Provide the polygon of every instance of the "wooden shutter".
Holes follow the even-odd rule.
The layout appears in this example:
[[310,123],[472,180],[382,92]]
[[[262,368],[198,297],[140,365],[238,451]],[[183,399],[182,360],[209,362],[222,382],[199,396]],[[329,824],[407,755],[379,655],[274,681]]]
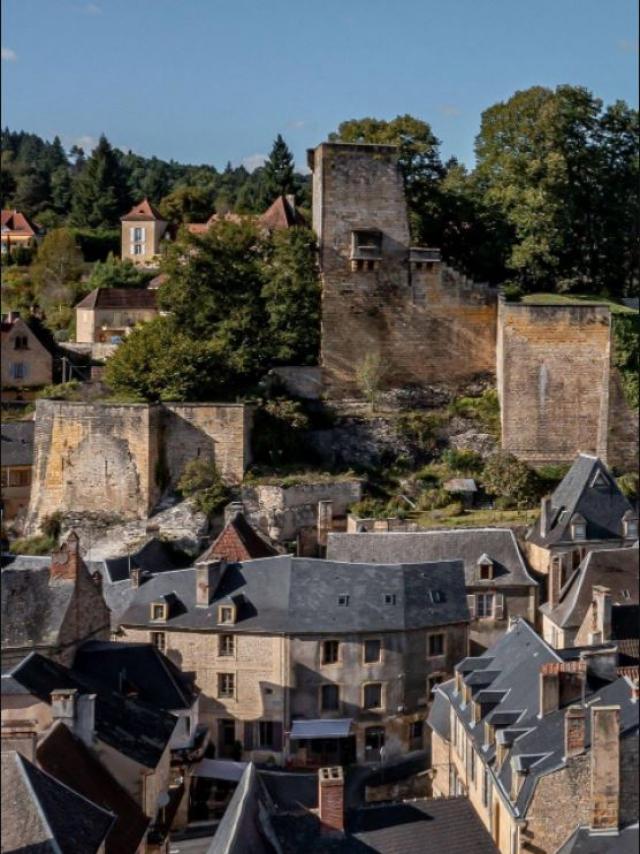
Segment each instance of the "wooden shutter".
[[494,593],[494,619],[499,620],[504,619],[504,595],[501,593]]
[[245,751],[252,751],[254,744],[254,721],[244,721],[244,747]]
[[281,751],[283,748],[283,726],[282,722],[278,721],[274,721],[272,729],[273,729],[273,749],[276,751]]
[[470,594],[472,595],[467,595],[467,603],[469,610],[471,619],[475,619],[476,613],[476,598],[474,594]]

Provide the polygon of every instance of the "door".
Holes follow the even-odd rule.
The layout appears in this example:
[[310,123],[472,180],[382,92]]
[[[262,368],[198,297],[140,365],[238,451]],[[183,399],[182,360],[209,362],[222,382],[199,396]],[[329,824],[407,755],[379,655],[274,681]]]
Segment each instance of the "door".
[[221,719],[218,724],[219,742],[219,753],[220,757],[228,758],[232,757],[234,743],[236,739],[235,732],[235,721],[232,719]]
[[384,747],[385,741],[385,731],[384,727],[378,726],[373,726],[365,729],[365,761],[370,762],[376,762],[381,761],[381,752]]

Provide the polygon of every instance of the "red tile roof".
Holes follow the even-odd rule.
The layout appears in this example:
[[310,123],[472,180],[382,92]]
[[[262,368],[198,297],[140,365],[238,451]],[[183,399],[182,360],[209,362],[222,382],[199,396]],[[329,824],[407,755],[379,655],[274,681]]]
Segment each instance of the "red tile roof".
[[163,217],[146,197],[143,201],[136,205],[125,215],[121,217],[121,221],[165,221]]
[[156,297],[155,289],[125,288],[96,288],[79,302],[75,307],[90,309],[153,309],[157,308]]
[[287,197],[280,195],[272,204],[265,213],[260,216],[259,221],[262,226],[270,230],[286,229],[294,226],[306,224],[305,220],[297,211],[292,201]]
[[31,222],[26,215],[16,210],[2,210],[1,215],[0,226],[3,230],[7,230],[11,233],[17,236],[35,236],[39,230],[38,226]]
[[257,532],[251,526],[240,512],[235,517],[227,523],[223,530],[215,541],[199,559],[199,561],[217,558],[223,558],[229,563],[235,563],[260,558],[275,556],[279,553]]

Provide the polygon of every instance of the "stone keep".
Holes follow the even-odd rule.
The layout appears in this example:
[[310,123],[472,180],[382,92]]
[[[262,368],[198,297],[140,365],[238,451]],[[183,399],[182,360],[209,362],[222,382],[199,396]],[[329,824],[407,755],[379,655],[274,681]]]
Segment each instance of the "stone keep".
[[358,389],[357,372],[367,353],[375,353],[384,367],[383,386],[398,386],[459,381],[495,371],[497,299],[495,289],[473,283],[441,262],[438,250],[411,247],[405,195],[396,146],[324,143],[308,154],[313,176],[313,226],[319,242],[322,285],[322,331],[321,358],[324,386],[332,397],[352,393]]
[[112,405],[46,400],[38,400],[36,405],[33,480],[26,530],[35,533],[44,517],[56,511],[81,513],[91,512],[122,520],[145,518],[153,511],[165,488],[176,485],[187,462],[200,457],[213,459],[224,480],[239,483],[250,460],[251,408],[240,404],[142,404]]

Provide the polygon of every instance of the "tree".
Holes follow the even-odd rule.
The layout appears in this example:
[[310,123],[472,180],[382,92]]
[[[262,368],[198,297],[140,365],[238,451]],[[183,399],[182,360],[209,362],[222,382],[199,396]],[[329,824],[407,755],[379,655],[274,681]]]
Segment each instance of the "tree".
[[264,177],[268,203],[273,201],[280,196],[294,193],[296,189],[294,179],[294,165],[293,156],[282,136],[278,134],[274,142],[268,159],[264,166]]
[[51,201],[54,209],[61,214],[66,214],[69,210],[72,197],[72,181],[68,165],[57,168],[51,175]]
[[537,500],[537,479],[534,471],[510,453],[498,452],[488,458],[483,471],[481,479],[482,486],[488,494],[497,496],[503,506],[509,506],[528,507]]
[[181,186],[163,198],[159,204],[159,211],[166,220],[177,224],[191,222],[203,222],[209,219],[213,211],[213,196],[211,191],[203,187]]
[[110,288],[145,287],[151,276],[137,267],[128,259],[121,261],[111,251],[104,262],[96,262],[87,283],[87,289],[92,290],[96,288]]
[[118,224],[120,216],[125,213],[131,202],[127,185],[126,175],[115,153],[104,134],[81,172],[74,186],[71,219],[73,225],[97,228],[112,226]]
[[371,413],[375,412],[376,405],[384,378],[385,370],[381,357],[378,353],[368,352],[356,368],[356,378],[359,388],[369,403],[371,408]]
[[47,206],[50,192],[48,177],[43,171],[36,169],[31,169],[21,175],[18,181],[13,201],[15,208],[30,216],[35,216]]
[[200,457],[187,463],[177,484],[178,490],[186,497],[193,498],[196,509],[203,513],[210,519],[221,512],[230,499],[230,493],[212,459],[204,457]]
[[40,247],[35,261],[32,266],[32,276],[36,289],[38,300],[43,307],[65,304],[72,305],[79,292],[79,282],[83,267],[82,255],[71,232],[64,227],[53,230],[46,235]]

